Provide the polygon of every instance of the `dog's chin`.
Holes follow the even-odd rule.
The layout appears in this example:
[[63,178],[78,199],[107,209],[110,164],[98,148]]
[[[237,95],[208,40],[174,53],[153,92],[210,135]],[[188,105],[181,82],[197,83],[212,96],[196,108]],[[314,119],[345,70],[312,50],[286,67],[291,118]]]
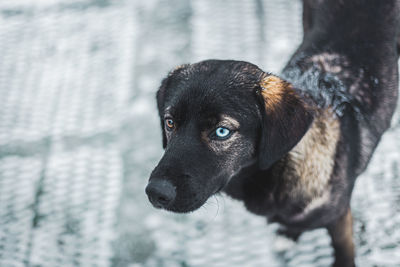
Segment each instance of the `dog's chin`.
[[206,201],[206,200],[202,201],[197,201],[193,203],[188,204],[176,203],[175,202],[170,205],[166,206],[161,208],[171,212],[178,213],[189,213],[194,211],[200,208]]
[[209,196],[194,200],[192,203],[188,203],[183,201],[175,201],[169,205],[165,207],[158,207],[153,204],[156,208],[160,208],[169,211],[177,213],[189,213],[194,211],[198,209],[205,204],[208,199],[213,195],[218,194],[223,190],[224,185],[223,185],[218,188],[210,195]]

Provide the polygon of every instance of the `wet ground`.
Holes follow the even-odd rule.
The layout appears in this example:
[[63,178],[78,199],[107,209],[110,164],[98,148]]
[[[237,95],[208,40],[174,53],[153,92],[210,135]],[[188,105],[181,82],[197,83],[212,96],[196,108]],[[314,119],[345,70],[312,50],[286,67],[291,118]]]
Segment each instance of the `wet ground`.
[[[153,209],[148,202],[144,190],[149,174],[162,154],[159,124],[156,114],[154,95],[162,77],[174,66],[209,58],[234,59],[251,61],[266,70],[278,73],[301,39],[301,6],[299,1],[287,0],[219,1],[149,0],[143,1],[98,0],[1,0],[0,5],[0,266],[147,266],[328,266],[333,260],[326,230],[318,230],[304,234],[292,249],[279,253],[274,250],[276,225],[266,225],[265,219],[246,212],[242,204],[224,196],[213,197],[198,211],[184,216]],[[393,126],[384,136],[366,172],[358,178],[352,201],[358,266],[400,266],[400,119],[399,110],[393,120]]]

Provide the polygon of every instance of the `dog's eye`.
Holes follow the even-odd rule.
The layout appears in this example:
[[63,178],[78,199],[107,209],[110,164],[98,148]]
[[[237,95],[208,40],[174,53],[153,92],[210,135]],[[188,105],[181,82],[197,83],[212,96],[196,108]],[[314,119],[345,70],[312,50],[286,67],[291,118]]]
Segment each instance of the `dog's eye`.
[[175,126],[174,121],[172,119],[168,118],[166,119],[165,120],[165,125],[168,127],[166,127],[168,130],[172,130]]
[[215,135],[217,139],[226,139],[231,135],[232,131],[224,127],[220,127],[215,130]]

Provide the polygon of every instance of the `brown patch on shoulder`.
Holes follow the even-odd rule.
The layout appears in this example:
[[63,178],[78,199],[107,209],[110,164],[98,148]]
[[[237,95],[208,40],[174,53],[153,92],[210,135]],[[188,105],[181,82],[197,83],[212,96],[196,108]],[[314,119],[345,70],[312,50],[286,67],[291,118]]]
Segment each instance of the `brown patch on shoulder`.
[[287,166],[284,172],[284,178],[293,186],[289,190],[290,197],[306,200],[309,204],[310,208],[329,200],[329,181],[334,167],[336,150],[337,144],[340,137],[340,124],[338,119],[331,109],[326,109],[318,112],[310,128],[300,141],[289,153],[287,159]]
[[320,67],[323,71],[337,74],[343,71],[343,67],[347,67],[348,65],[348,60],[343,56],[339,54],[334,53],[330,53],[324,52],[324,53],[313,55],[310,59],[310,61],[316,64]]
[[292,94],[290,89],[292,88],[291,84],[274,75],[269,75],[264,77],[260,83],[261,89],[262,87],[261,94],[264,97],[267,114],[273,112],[279,107],[283,100],[284,94]]

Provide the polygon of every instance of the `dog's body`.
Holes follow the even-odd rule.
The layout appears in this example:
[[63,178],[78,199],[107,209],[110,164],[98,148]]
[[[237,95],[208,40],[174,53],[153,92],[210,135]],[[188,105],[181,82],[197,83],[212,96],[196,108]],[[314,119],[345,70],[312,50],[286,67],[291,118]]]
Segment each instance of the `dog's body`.
[[198,208],[213,194],[221,190],[235,198],[242,200],[250,211],[267,217],[269,221],[279,222],[283,227],[281,232],[295,239],[304,231],[325,226],[331,235],[336,257],[335,266],[354,266],[354,252],[352,238],[352,221],[350,209],[350,199],[356,177],[365,169],[382,134],[388,128],[397,101],[398,87],[398,72],[397,68],[400,1],[392,0],[357,0],[349,1],[327,0],[305,0],[303,13],[304,40],[279,77],[264,72],[256,66],[245,62],[208,60],[196,64],[179,66],[164,80],[157,95],[163,133],[163,144],[167,151],[153,173],[146,191],[155,206],[178,212],[187,212]]

